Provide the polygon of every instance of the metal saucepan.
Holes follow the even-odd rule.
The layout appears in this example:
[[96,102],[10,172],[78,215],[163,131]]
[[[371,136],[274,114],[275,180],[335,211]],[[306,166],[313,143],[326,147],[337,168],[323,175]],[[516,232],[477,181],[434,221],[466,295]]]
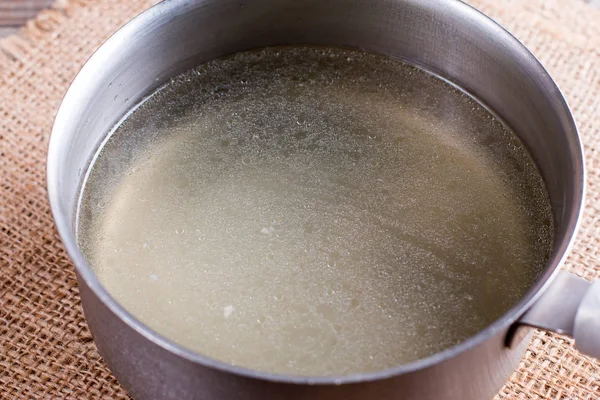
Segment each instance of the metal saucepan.
[[[600,283],[592,284],[558,269],[569,251],[578,223],[584,195],[584,162],[579,136],[569,108],[555,83],[533,55],[503,28],[462,2],[451,0],[255,0],[243,3],[238,0],[168,0],[147,11],[122,28],[97,51],[75,79],[58,112],[50,141],[47,170],[49,195],[55,221],[67,251],[76,266],[83,307],[98,348],[119,381],[137,399],[415,399],[478,400],[491,397],[504,384],[524,353],[531,330],[518,327],[535,326],[574,336],[579,350],[600,357]],[[545,180],[555,217],[555,249],[543,274],[519,303],[487,328],[458,345],[427,358],[380,372],[327,378],[305,378],[262,373],[214,361],[163,338],[128,314],[102,287],[78,248],[74,232],[75,211],[82,179],[90,161],[111,127],[139,100],[173,76],[209,60],[238,51],[279,44],[343,45],[366,49],[409,61],[452,81],[493,109],[517,132],[533,156]]]

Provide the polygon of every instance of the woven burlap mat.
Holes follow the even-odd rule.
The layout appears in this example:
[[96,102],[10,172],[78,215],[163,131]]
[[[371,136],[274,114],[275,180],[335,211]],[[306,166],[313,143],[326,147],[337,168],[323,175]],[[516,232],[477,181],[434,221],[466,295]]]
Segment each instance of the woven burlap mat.
[[[97,352],[82,314],[73,267],[63,249],[53,224],[45,189],[45,163],[47,143],[55,113],[70,82],[88,57],[110,34],[126,21],[152,4],[153,0],[73,0],[57,2],[52,10],[45,11],[19,34],[0,41],[0,388],[1,399],[60,398],[76,399],[91,398],[124,399],[128,396],[115,380]],[[472,4],[503,24],[527,45],[539,58],[558,82],[574,111],[586,147],[589,189],[586,215],[575,247],[565,267],[590,280],[600,276],[599,242],[600,238],[600,90],[600,12],[577,0],[472,0]],[[537,332],[518,369],[496,399],[600,399],[600,362],[583,356],[573,349],[571,341],[556,335]]]

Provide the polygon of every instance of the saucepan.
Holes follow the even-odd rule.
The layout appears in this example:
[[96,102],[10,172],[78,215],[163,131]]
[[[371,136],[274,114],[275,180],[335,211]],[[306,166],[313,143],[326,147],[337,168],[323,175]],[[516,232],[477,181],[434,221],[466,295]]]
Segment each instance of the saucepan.
[[[119,382],[137,399],[417,399],[478,400],[492,397],[506,381],[524,353],[534,326],[572,336],[581,351],[600,358],[600,283],[591,283],[559,270],[572,243],[581,214],[585,188],[583,152],[574,119],[559,89],[539,62],[518,40],[490,19],[464,3],[454,0],[251,0],[168,0],[146,11],[118,31],[89,60],[70,87],[59,110],[51,136],[47,167],[49,197],[56,225],[76,269],[83,308],[97,347]],[[517,132],[538,166],[547,186],[555,222],[555,245],[545,270],[518,304],[480,332],[452,348],[418,361],[377,372],[335,377],[302,377],[271,374],[223,364],[183,348],[145,326],[121,307],[103,287],[80,252],[75,235],[75,210],[85,171],[109,131],[133,105],[174,76],[211,59],[237,52],[266,46],[297,44],[330,45],[359,48],[404,60],[447,79],[486,104]]]

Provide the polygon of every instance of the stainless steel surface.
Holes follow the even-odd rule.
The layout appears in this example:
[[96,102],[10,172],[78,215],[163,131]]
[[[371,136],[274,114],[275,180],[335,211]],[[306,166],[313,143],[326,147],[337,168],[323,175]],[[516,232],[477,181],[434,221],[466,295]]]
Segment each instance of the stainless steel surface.
[[600,359],[600,280],[593,283],[564,271],[559,271],[551,284],[519,320],[519,324],[547,330],[570,336],[575,339],[575,345],[581,352]]
[[[57,115],[51,139],[48,160],[48,189],[54,217],[65,247],[76,265],[84,310],[99,349],[114,373],[134,397],[148,399],[339,399],[387,398],[470,400],[489,398],[499,389],[517,365],[527,341],[505,347],[508,329],[535,301],[548,285],[567,253],[577,225],[583,199],[584,177],[582,150],[573,118],[558,88],[537,60],[514,38],[491,20],[457,0],[257,0],[249,2],[226,0],[169,0],[146,12],[120,30],[86,64],[68,92]],[[187,350],[156,334],[127,313],[101,286],[78,250],[74,233],[74,213],[82,177],[92,157],[104,139],[108,130],[138,101],[169,78],[209,59],[233,52],[270,45],[301,43],[359,47],[410,61],[450,80],[488,105],[519,134],[536,161],[548,186],[556,224],[556,245],[547,269],[520,303],[480,333],[454,347],[423,360],[375,373],[327,378],[282,376],[262,373],[223,364]]]
[[[543,329],[549,330],[566,335],[573,336],[575,328],[575,318],[583,299],[590,286],[590,282],[564,271],[559,271],[552,284],[538,299],[519,321],[522,324]],[[600,317],[600,311],[597,315]]]
[[600,359],[600,280],[589,285],[581,302],[576,314],[575,319],[573,335],[576,341],[575,345],[581,352]]

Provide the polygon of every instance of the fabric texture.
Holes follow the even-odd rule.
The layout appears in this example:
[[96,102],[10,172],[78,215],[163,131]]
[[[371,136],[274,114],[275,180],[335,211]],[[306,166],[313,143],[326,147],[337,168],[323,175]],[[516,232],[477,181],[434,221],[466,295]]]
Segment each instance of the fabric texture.
[[[55,114],[70,82],[92,52],[113,32],[129,19],[153,4],[155,0],[58,0],[52,9],[43,12],[17,35],[0,40],[0,399],[62,398],[69,399],[127,399],[127,394],[110,373],[96,349],[82,313],[74,269],[62,246],[53,224],[46,193],[45,162],[48,140]],[[471,4],[498,21],[525,43],[547,68],[562,89],[578,121],[586,150],[588,174],[588,196],[586,213],[575,245],[564,268],[590,280],[600,277],[600,92],[600,11],[578,0],[471,0]],[[600,399],[600,362],[582,355],[572,347],[572,341],[559,335],[537,332],[519,366],[495,399]]]

